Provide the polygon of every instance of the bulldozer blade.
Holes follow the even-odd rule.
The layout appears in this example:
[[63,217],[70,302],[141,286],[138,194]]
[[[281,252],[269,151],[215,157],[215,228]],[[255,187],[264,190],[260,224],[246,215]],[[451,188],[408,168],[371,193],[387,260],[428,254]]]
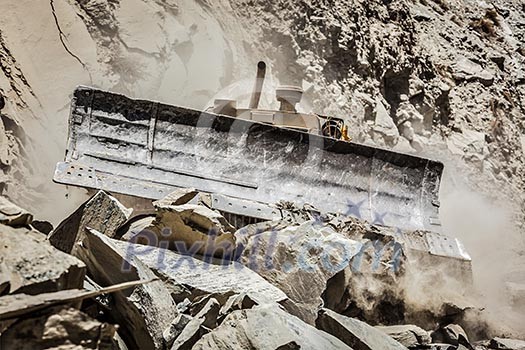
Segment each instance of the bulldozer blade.
[[[269,204],[281,201],[290,201],[301,205],[307,203],[324,212],[340,212],[378,224],[406,229],[419,229],[439,232],[438,195],[443,166],[440,162],[346,141],[338,140],[291,129],[144,100],[136,100],[117,94],[87,87],[77,87],[72,101],[67,151],[65,161],[57,164],[54,180],[59,183],[97,189],[145,198],[158,199],[181,187],[192,187],[201,191],[239,199]],[[243,212],[241,204],[236,210]]]

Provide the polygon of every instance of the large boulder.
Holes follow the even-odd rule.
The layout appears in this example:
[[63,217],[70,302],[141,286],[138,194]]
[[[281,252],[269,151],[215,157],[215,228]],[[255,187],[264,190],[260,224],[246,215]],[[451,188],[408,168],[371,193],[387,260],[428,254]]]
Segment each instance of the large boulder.
[[310,221],[297,226],[292,226],[282,229],[278,227],[269,228],[265,225],[258,225],[264,230],[240,230],[236,235],[239,243],[245,247],[240,261],[286,293],[292,302],[286,303],[286,309],[310,324],[314,324],[318,310],[323,303],[321,297],[327,287],[327,283],[334,275],[348,267],[351,260],[360,250],[363,245],[359,242],[348,239],[339,234],[330,227],[322,225],[314,221]]
[[[112,315],[121,327],[121,333],[132,348],[149,349],[162,349],[164,345],[163,332],[177,316],[176,306],[168,290],[161,281],[155,281],[143,285],[139,285],[122,292],[116,292],[110,306],[113,310]],[[102,286],[107,286],[130,281],[145,280],[151,280],[156,278],[155,274],[146,266],[134,256],[128,255],[116,245],[119,241],[114,240],[95,230],[87,229],[83,239],[76,252],[77,256],[86,263],[89,274],[95,282]]]
[[300,349],[305,350],[334,349],[352,349],[336,338],[324,332],[317,329],[294,316],[289,314],[276,305],[266,305],[264,306],[257,306],[251,309],[235,311],[228,316],[219,327],[204,336],[194,345],[193,349],[198,350],[213,349],[217,350],[236,349],[270,350],[279,349]]
[[191,204],[171,205],[169,198],[155,203],[156,217],[152,224],[130,239],[136,243],[171,249],[186,254],[195,254],[219,257],[229,257],[235,249],[235,241],[234,236],[235,228],[227,222],[221,214],[204,206]]
[[188,255],[182,255],[173,251],[121,241],[114,241],[115,246],[129,259],[136,258],[155,272],[171,291],[174,299],[178,302],[187,297],[192,299],[200,295],[209,294],[222,294],[228,297],[234,293],[240,294],[245,293],[258,304],[277,303],[284,302],[288,298],[281,290],[268,282],[256,273],[239,263],[221,261],[223,264],[214,264],[209,261],[204,261]]
[[71,253],[75,251],[77,243],[82,241],[84,237],[84,232],[87,227],[94,229],[112,238],[116,235],[118,228],[128,220],[132,212],[132,209],[125,208],[117,199],[109,195],[103,191],[100,191],[83,204],[72,214],[50,233],[49,240],[53,246],[67,253]]
[[319,316],[316,322],[316,326],[320,329],[336,337],[355,350],[407,350],[407,348],[381,331],[363,322],[356,319],[343,316],[327,309],[320,310]]
[[76,289],[82,287],[86,268],[84,263],[76,258],[62,252],[51,246],[41,234],[24,228],[16,229],[8,226],[0,225],[0,260],[0,287],[6,290],[9,283],[9,293],[37,294],[67,289]]

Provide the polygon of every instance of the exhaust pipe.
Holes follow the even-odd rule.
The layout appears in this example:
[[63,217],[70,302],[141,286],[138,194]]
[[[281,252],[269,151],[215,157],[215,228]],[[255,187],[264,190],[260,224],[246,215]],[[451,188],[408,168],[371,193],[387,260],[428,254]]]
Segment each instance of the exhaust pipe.
[[257,73],[253,92],[251,96],[249,107],[251,109],[257,109],[259,104],[263,85],[265,77],[266,71],[266,65],[264,61],[259,61],[257,65]]

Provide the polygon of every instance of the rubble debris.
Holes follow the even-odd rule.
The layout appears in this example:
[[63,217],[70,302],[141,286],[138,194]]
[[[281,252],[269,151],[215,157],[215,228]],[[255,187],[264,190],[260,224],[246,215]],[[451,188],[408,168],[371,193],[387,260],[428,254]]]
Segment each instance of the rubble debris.
[[15,227],[26,226],[30,225],[33,220],[33,215],[27,211],[12,203],[6,198],[0,195],[0,224],[8,225]]
[[219,257],[218,258],[231,256],[235,248],[235,241],[234,236],[235,228],[228,223],[221,214],[201,205],[186,204],[182,205],[166,205],[162,203],[156,206],[157,213],[156,218],[152,225],[145,230],[148,234],[141,235],[137,235],[135,243],[144,244],[171,249],[176,251],[183,252],[190,251],[202,255]]
[[221,308],[219,314],[219,318],[221,319],[230,313],[238,310],[249,309],[257,305],[255,301],[251,299],[249,295],[245,293],[240,294],[231,295]]
[[507,350],[525,350],[525,340],[509,339],[505,339],[497,337],[494,338],[490,340],[489,347],[490,349]]
[[96,321],[77,309],[63,306],[59,306],[48,309],[42,314],[36,314],[18,321],[10,325],[5,331],[0,334],[0,348],[7,350],[13,349],[22,350],[49,349],[85,349],[118,350],[113,340],[115,335],[116,329],[113,325]]
[[[161,349],[163,345],[163,332],[177,315],[177,310],[169,292],[161,281],[155,281],[148,284],[138,286],[128,291],[115,293],[111,306],[114,310],[113,316],[122,328],[119,331],[132,348],[151,349]],[[148,280],[156,277],[154,273],[134,256],[128,256],[115,245],[116,241],[93,229],[86,229],[85,235],[75,254],[86,263],[89,274],[95,282],[103,286],[142,279]]]
[[219,305],[222,307],[234,293],[232,291],[223,294],[219,294],[215,293],[198,296],[192,301],[188,311],[190,315],[195,316],[208,304],[211,299],[218,301]]
[[115,237],[118,228],[128,220],[131,214],[132,210],[124,207],[118,200],[103,191],[100,191],[82,205],[56,228],[50,234],[48,238],[52,245],[66,253],[74,253],[76,247],[76,243],[82,241],[86,227],[94,229],[112,238]]
[[13,228],[8,226],[0,225],[0,255],[3,259],[3,276],[8,276],[10,286],[9,293],[15,293],[36,294],[46,292],[51,292],[66,289],[77,289],[82,287],[86,268],[83,262],[52,247],[40,233],[23,228]]
[[356,319],[343,316],[327,309],[322,309],[316,322],[316,327],[336,337],[355,350],[387,350],[402,349],[406,350],[407,348],[395,340],[390,337],[382,331]]
[[314,324],[317,317],[317,310],[322,303],[321,297],[327,286],[327,281],[342,270],[348,267],[351,259],[360,251],[362,244],[344,237],[330,227],[311,221],[298,226],[292,226],[279,230],[272,230],[261,232],[249,232],[239,231],[235,236],[244,247],[241,262],[248,267],[285,292],[290,299],[285,305],[290,312],[310,324]]
[[136,257],[155,272],[162,281],[164,281],[173,294],[182,293],[178,298],[175,294],[175,299],[183,299],[188,297],[187,292],[188,288],[192,292],[189,296],[193,298],[199,295],[209,294],[245,293],[258,304],[277,303],[284,302],[287,298],[285,293],[248,268],[237,262],[225,262],[221,265],[216,265],[188,255],[184,255],[168,250],[119,241],[114,241],[115,246],[119,248],[121,254],[128,254],[129,258]]
[[247,348],[260,350],[265,349],[298,349],[307,350],[334,349],[349,350],[350,348],[338,339],[304,322],[298,318],[286,312],[280,306],[272,304],[232,312],[216,329],[205,335],[192,348],[197,350],[212,349],[242,349]]
[[202,309],[184,328],[179,336],[175,340],[171,349],[174,350],[187,350],[192,349],[196,342],[205,334],[217,326],[217,319],[220,308],[219,302],[215,299],[211,298]]
[[374,327],[387,334],[395,340],[406,347],[413,347],[430,344],[432,340],[429,333],[423,329],[415,325],[397,325],[395,326],[377,326]]

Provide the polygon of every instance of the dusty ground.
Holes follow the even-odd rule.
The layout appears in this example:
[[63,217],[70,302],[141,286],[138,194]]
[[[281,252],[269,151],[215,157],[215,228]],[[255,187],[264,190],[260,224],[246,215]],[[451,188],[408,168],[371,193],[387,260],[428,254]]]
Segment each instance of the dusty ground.
[[382,1],[239,1],[107,0],[56,0],[35,2],[28,0],[2,0],[0,18],[0,89],[8,102],[2,117],[5,134],[0,141],[3,194],[45,219],[57,222],[86,198],[82,191],[55,185],[50,182],[55,162],[63,157],[70,95],[76,85],[88,84],[139,97],[202,109],[218,96],[244,99],[251,86],[255,63],[262,58],[269,64],[271,75],[263,101],[267,107],[274,103],[272,88],[280,83],[301,85],[307,92],[302,108],[346,118],[354,125],[351,133],[355,140],[433,157],[443,161],[447,167],[442,188],[442,220],[446,233],[462,238],[473,256],[476,279],[488,303],[502,300],[504,282],[525,283],[524,264],[523,189],[525,185],[525,74],[525,9],[520,1],[468,1],[450,0],[392,1],[387,5]]

